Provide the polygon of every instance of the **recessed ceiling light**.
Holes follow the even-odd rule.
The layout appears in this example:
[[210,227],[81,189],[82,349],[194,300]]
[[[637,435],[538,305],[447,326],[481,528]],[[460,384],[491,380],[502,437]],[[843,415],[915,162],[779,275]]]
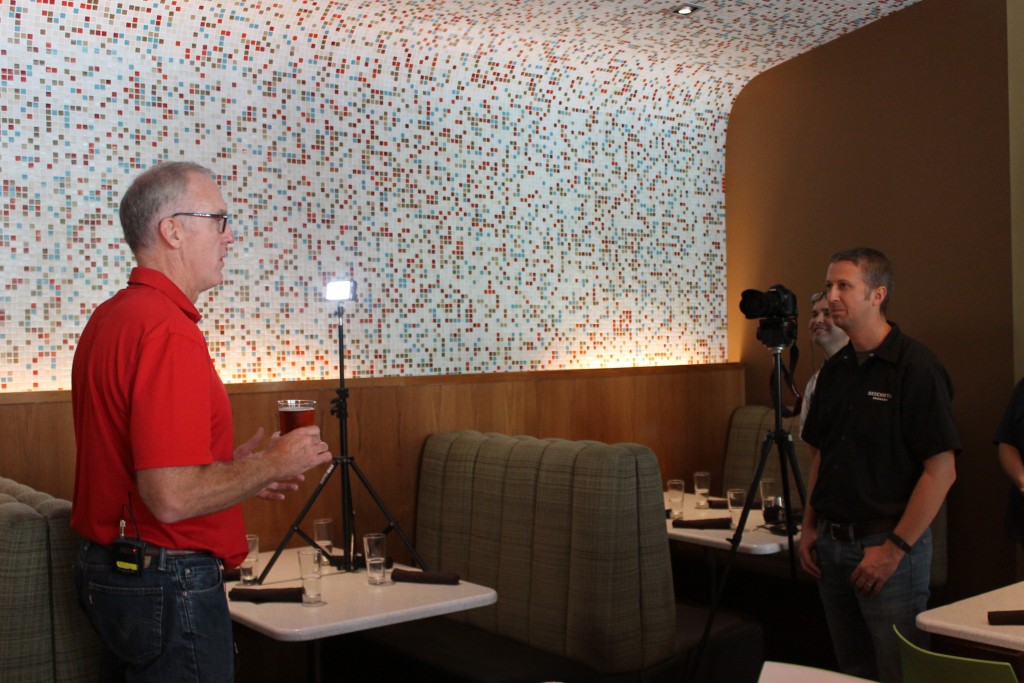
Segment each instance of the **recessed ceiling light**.
[[695,12],[701,8],[697,5],[691,4],[686,4],[679,7],[675,12],[680,15],[689,15]]

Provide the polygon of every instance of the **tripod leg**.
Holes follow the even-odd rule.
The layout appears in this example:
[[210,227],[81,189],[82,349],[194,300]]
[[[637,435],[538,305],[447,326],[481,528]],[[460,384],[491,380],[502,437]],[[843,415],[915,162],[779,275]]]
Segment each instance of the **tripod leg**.
[[772,434],[772,438],[778,449],[783,491],[783,507],[785,518],[785,525],[788,541],[789,561],[791,573],[791,577],[795,582],[797,575],[796,555],[794,540],[794,535],[796,526],[793,519],[788,471],[791,468],[801,501],[801,506],[806,507],[806,493],[799,467],[795,454],[791,435],[787,432],[781,430]]
[[361,481],[364,487],[371,496],[388,521],[389,525],[388,529],[394,529],[402,542],[414,559],[417,565],[424,571],[429,570],[411,542],[395,519],[383,500],[375,490],[357,464],[353,459],[349,463]]
[[713,597],[712,603],[701,640],[696,654],[690,665],[689,678],[693,680],[697,676],[700,664],[707,646],[721,600],[735,556],[741,543],[744,529],[755,495],[758,490],[768,457],[771,452],[773,444],[773,434],[769,432],[764,442],[754,477],[751,483],[737,527],[731,541],[731,546],[724,570]]
[[324,553],[323,549],[300,528],[302,522],[337,467],[338,461],[334,460],[325,472],[313,493],[307,501],[295,519],[271,558],[257,580],[257,584],[262,585],[267,576],[293,535],[297,532],[308,544]]

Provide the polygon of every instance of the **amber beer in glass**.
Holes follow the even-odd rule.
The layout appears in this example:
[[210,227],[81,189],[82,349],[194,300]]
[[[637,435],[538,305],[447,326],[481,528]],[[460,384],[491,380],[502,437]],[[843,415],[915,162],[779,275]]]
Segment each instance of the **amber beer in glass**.
[[314,424],[316,405],[316,400],[303,400],[292,399],[288,400],[278,400],[280,427],[280,433],[283,435],[292,430],[297,428]]

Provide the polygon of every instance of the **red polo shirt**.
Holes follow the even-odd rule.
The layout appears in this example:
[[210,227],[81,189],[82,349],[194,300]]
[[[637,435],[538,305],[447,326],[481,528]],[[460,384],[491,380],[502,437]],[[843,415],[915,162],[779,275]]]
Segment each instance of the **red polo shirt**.
[[[159,271],[137,266],[130,274],[128,287],[95,309],[82,334],[73,361],[72,391],[77,453],[77,462],[71,526],[85,538],[107,545],[117,536],[123,509],[128,510],[129,494],[139,534],[148,543],[172,549],[206,550],[223,559],[230,568],[240,563],[247,551],[241,506],[171,524],[159,522],[140,499],[134,472],[149,468],[201,465],[233,459],[234,443],[232,418],[226,390],[215,370],[204,337],[197,325],[201,315],[180,289]],[[126,513],[127,535],[135,536],[131,519]]]

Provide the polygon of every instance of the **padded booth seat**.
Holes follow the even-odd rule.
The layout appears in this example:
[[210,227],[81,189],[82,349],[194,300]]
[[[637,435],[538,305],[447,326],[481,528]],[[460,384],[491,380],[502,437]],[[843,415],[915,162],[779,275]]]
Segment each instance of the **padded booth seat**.
[[[656,455],[645,446],[507,436],[466,431],[431,435],[424,449],[418,498],[417,549],[430,569],[457,573],[464,579],[495,588],[499,598],[495,605],[445,617],[397,625],[344,637],[330,646],[352,675],[380,674],[386,680],[487,681],[680,681],[703,633],[707,610],[675,604],[660,472]],[[701,675],[691,680],[756,681],[762,661],[762,632],[758,623],[721,611],[716,617],[712,643],[702,660]],[[373,663],[360,674],[358,661]]]

